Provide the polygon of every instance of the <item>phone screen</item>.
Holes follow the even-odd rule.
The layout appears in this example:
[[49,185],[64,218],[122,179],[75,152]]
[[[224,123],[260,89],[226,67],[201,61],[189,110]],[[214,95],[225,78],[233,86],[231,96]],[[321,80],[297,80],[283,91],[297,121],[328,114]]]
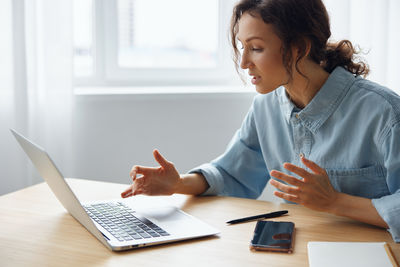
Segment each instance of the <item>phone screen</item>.
[[263,221],[258,221],[255,229],[253,238],[251,242],[251,248],[257,250],[278,251],[285,252],[289,252],[289,253],[293,251],[293,247],[294,223],[292,222],[285,222]]

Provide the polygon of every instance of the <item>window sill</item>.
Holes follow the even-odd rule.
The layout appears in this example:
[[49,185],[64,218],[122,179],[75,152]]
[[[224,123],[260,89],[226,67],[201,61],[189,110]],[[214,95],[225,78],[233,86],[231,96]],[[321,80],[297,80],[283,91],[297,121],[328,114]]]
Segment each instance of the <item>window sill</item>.
[[152,87],[106,87],[97,86],[93,87],[74,87],[74,94],[77,96],[92,96],[115,95],[177,95],[218,94],[254,94],[255,92],[254,88],[247,86],[174,86]]

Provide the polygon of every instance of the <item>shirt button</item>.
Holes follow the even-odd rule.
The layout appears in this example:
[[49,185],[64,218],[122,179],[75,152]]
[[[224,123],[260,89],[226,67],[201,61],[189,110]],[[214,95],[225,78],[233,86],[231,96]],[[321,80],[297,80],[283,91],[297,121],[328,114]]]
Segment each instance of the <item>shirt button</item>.
[[305,156],[303,155],[305,154],[301,153],[299,155],[301,158]]
[[297,114],[295,115],[298,120],[300,118],[299,114]]

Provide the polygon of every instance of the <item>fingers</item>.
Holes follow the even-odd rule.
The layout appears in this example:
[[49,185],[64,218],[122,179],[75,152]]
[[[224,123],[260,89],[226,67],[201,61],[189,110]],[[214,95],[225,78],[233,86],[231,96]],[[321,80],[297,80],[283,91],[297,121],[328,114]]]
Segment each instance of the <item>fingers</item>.
[[133,196],[133,195],[132,191],[129,192],[123,195],[121,193],[121,197],[123,198],[127,198]]
[[273,179],[271,179],[270,182],[270,184],[274,186],[276,188],[284,192],[289,194],[296,195],[300,193],[300,191],[299,187],[295,187],[284,184],[277,181]]
[[294,177],[283,173],[279,171],[273,170],[270,173],[270,175],[278,179],[286,182],[292,185],[297,186],[301,186],[303,182],[303,181],[300,180]]
[[156,148],[153,152],[153,155],[155,159],[160,165],[161,166],[164,168],[168,168],[170,167],[172,163],[166,160]]
[[132,186],[132,196],[145,193],[145,191],[146,191],[144,187],[145,187],[145,178],[139,178],[135,180],[133,185]]
[[[273,179],[270,180],[270,184],[276,188],[282,191],[282,192],[278,191],[274,191],[274,195],[280,198],[296,203],[300,203],[301,200],[299,195],[300,195],[304,182],[292,176],[286,174],[279,171],[274,170],[270,172],[271,176],[272,176],[278,179],[286,182],[291,185],[287,185]],[[294,186],[289,186],[292,185]]]
[[286,200],[292,202],[296,203],[300,203],[300,200],[298,196],[293,195],[277,191],[274,191],[274,195],[278,197]]
[[160,179],[174,175],[179,178],[179,175],[175,169],[174,165],[163,157],[158,150],[154,150],[153,153],[155,160],[159,163],[161,167],[146,167],[135,165],[132,168],[130,172],[130,176],[132,179],[133,185],[120,194],[123,198],[127,197],[132,196],[139,194],[153,195],[159,193],[164,194],[161,189],[172,182],[167,179],[163,182],[159,182]]
[[150,167],[146,167],[135,165],[134,165],[131,170],[130,172],[130,176],[134,182],[136,178],[138,178],[137,174],[142,174],[143,176],[147,175],[152,172],[157,171],[158,168]]
[[296,174],[305,179],[307,179],[311,178],[312,174],[309,173],[309,172],[302,168],[297,166],[290,163],[284,163],[283,167],[291,172],[295,173]]
[[136,171],[137,166],[133,166],[129,174],[133,182],[134,180],[135,182],[136,177],[137,169]]
[[146,191],[144,189],[145,179],[143,178],[137,178],[133,183],[133,184],[126,189],[126,190],[121,193],[121,197],[124,198],[130,197],[135,195],[142,194]]
[[301,157],[302,163],[314,172],[314,173],[319,174],[323,174],[325,173],[325,169],[322,168],[318,165],[312,161],[308,159],[304,158],[306,157]]
[[126,190],[121,193],[121,197],[124,198],[128,197],[132,195],[132,191],[133,185],[129,186]]
[[[146,176],[159,170],[159,167],[146,167],[135,165],[134,165],[131,170],[129,174],[133,181],[135,181],[137,177],[138,178],[137,174],[141,174],[144,176]],[[156,148],[153,152],[154,157],[157,162],[164,168],[169,168],[174,165],[173,164],[165,159]]]

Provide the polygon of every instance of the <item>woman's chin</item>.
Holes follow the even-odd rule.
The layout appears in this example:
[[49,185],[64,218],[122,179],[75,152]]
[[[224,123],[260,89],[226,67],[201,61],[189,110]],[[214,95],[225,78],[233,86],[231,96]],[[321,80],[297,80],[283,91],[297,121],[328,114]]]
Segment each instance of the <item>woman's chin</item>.
[[256,85],[255,87],[256,91],[260,94],[267,94],[275,90],[275,88],[272,89],[265,86],[260,85]]

